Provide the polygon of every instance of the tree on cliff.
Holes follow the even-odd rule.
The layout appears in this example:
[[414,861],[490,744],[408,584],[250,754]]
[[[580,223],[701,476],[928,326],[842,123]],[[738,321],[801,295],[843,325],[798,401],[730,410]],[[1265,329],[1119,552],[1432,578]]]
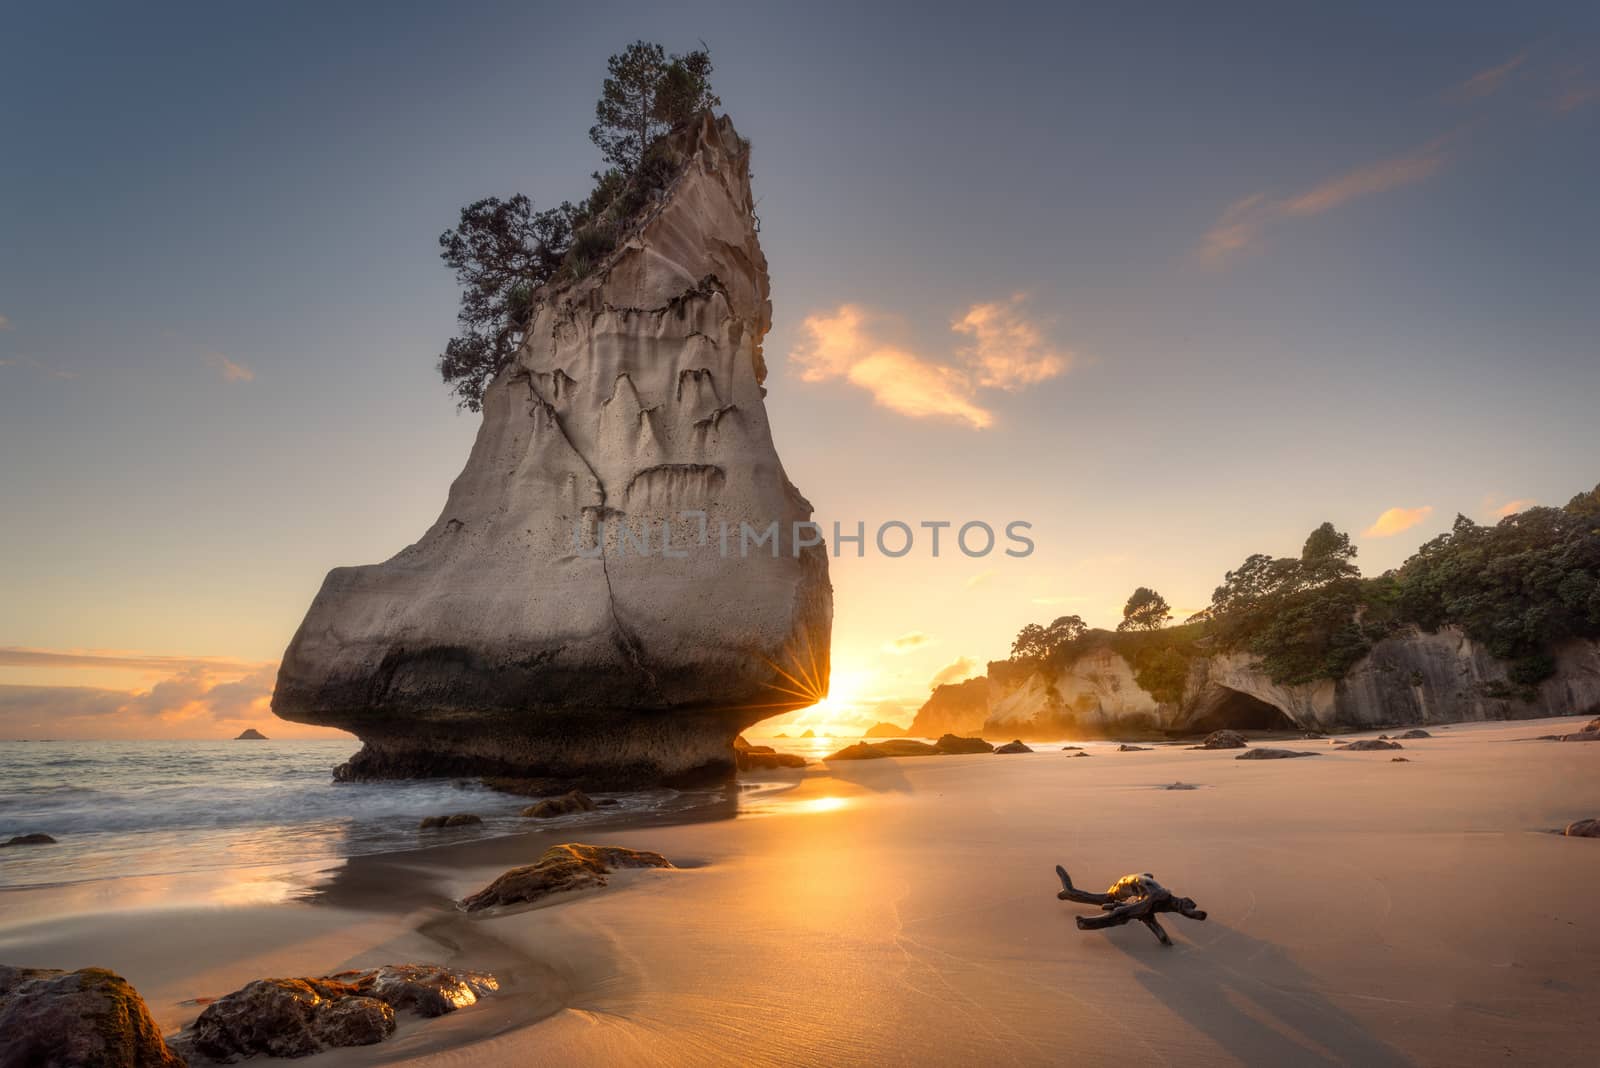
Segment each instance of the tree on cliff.
[[646,205],[680,169],[682,160],[666,135],[720,102],[710,88],[711,63],[707,49],[668,57],[661,46],[640,41],[610,59],[590,136],[612,167],[594,174],[594,189],[582,202],[537,212],[528,196],[482,199],[462,209],[458,225],[440,236],[441,256],[463,288],[458,320],[463,333],[450,339],[438,361],[439,372],[464,409],[480,411],[486,386],[513,358],[521,344],[538,288],[552,281],[585,277],[613,250]]
[[709,80],[712,68],[707,48],[668,57],[660,44],[638,41],[608,60],[609,75],[604,81],[590,137],[607,162],[627,175],[638,171],[650,147],[660,136],[704,111],[720,106],[720,99],[712,92]]
[[1013,644],[1011,652],[1013,659],[1029,659],[1048,660],[1086,633],[1088,627],[1080,617],[1073,615],[1060,617],[1046,627],[1035,624],[1029,624],[1022,628]]
[[458,319],[464,334],[450,339],[438,364],[442,376],[467,410],[480,411],[483,390],[519,348],[535,290],[549,280],[561,266],[571,241],[574,209],[570,204],[536,213],[531,200],[520,193],[504,201],[491,196],[462,208],[459,227],[440,235],[441,256],[463,288]]
[[1129,598],[1123,609],[1123,618],[1116,630],[1123,632],[1135,630],[1148,631],[1159,630],[1171,619],[1172,615],[1169,604],[1161,594],[1149,588],[1139,586]]

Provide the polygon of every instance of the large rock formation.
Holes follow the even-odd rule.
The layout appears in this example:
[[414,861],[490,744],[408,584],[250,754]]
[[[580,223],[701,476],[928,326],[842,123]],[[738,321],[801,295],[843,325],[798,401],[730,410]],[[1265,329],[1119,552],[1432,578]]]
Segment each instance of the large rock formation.
[[[470,457],[437,521],[418,541],[385,563],[332,570],[283,657],[272,707],[281,718],[351,730],[365,746],[339,773],[348,778],[491,774],[572,776],[631,784],[732,772],[734,736],[759,719],[813,703],[826,692],[832,604],[825,549],[793,524],[809,521],[812,506],[788,480],[774,448],[764,406],[762,341],[772,318],[766,263],[758,242],[748,168],[749,149],[726,119],[706,119],[683,135],[686,165],[615,253],[583,280],[541,292],[524,347],[485,393],[483,422]],[[776,523],[777,539],[745,547]]]
[[1341,679],[1292,686],[1274,682],[1250,654],[1239,652],[1197,657],[1191,662],[1181,701],[1162,701],[1139,685],[1134,666],[1108,645],[1095,645],[1058,670],[1008,661],[991,662],[987,678],[963,682],[959,694],[937,691],[918,713],[909,733],[922,736],[945,730],[994,738],[1049,738],[1147,733],[1200,733],[1222,729],[1338,729],[1587,714],[1600,707],[1600,643],[1575,639],[1552,651],[1557,671],[1529,694],[1509,680],[1509,666],[1454,627],[1432,633],[1411,629],[1381,641]]

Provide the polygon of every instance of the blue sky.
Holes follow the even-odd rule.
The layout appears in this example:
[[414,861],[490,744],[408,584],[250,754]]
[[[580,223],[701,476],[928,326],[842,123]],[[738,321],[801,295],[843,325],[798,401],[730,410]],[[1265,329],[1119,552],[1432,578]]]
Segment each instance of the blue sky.
[[[1461,511],[1483,521],[1512,501],[1557,503],[1600,480],[1599,357],[1600,17],[1592,6],[1414,5],[1398,16],[1380,6],[1085,9],[1022,5],[743,5],[510,5],[37,6],[8,13],[0,75],[0,501],[0,647],[212,658],[265,680],[328,567],[386,558],[432,521],[476,431],[476,416],[455,413],[432,363],[452,327],[457,293],[434,242],[468,200],[523,191],[545,206],[582,195],[598,159],[586,136],[606,57],[637,37],[711,49],[724,106],[755,145],[755,183],[774,292],[769,411],[785,466],[825,520],[1029,519],[1040,548],[1028,561],[838,560],[835,656],[843,704],[856,714],[914,704],[940,670],[1003,655],[1017,626],[1068,611],[1107,625],[1134,584],[1155,585],[1180,609],[1199,608],[1223,572],[1252,551],[1290,552],[1324,518],[1355,534],[1368,572],[1392,566]],[[1,719],[58,685],[144,695],[175,676],[143,655],[124,666],[0,658]],[[958,321],[982,306],[994,309],[1038,379],[985,386]],[[822,365],[815,346],[846,305],[864,325]],[[886,351],[898,373],[875,385],[860,367]],[[232,675],[183,661],[192,690]],[[208,728],[199,705],[159,729]],[[953,392],[906,399],[919,374]]]

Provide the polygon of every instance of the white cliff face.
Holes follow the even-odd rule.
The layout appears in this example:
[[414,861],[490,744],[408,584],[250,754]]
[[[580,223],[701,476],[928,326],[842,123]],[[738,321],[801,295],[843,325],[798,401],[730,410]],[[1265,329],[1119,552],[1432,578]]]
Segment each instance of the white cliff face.
[[1575,639],[1554,650],[1557,672],[1539,686],[1530,698],[1508,679],[1507,664],[1451,626],[1434,633],[1411,630],[1381,641],[1344,678],[1291,686],[1274,682],[1247,652],[1218,654],[1194,659],[1181,703],[1162,703],[1140,686],[1131,663],[1107,646],[1094,647],[1060,670],[1032,670],[1005,661],[990,664],[986,710],[966,709],[972,732],[991,737],[1051,738],[1151,732],[1201,732],[1217,728],[1286,727],[1337,729],[1589,714],[1600,709],[1600,643]]
[[[480,434],[439,518],[421,539],[386,563],[332,571],[283,659],[273,708],[281,717],[351,729],[367,744],[346,772],[353,776],[484,772],[658,779],[732,767],[732,737],[754,721],[812,703],[826,691],[832,603],[822,546],[795,549],[794,524],[810,519],[811,506],[788,480],[775,451],[765,413],[761,343],[771,321],[766,264],[755,233],[747,148],[727,121],[706,117],[685,170],[635,235],[589,278],[544,295],[517,359],[486,391]],[[754,546],[740,524],[761,535],[776,522],[779,538]]]

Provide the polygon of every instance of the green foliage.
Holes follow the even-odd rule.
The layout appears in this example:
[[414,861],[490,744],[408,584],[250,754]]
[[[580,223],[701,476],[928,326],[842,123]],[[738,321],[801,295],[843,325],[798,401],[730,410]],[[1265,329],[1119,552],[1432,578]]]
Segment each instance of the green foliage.
[[1080,617],[1074,615],[1059,617],[1046,627],[1035,624],[1029,624],[1022,628],[1014,642],[1011,651],[1013,659],[1028,659],[1046,661],[1054,660],[1085,634],[1087,627]]
[[479,411],[486,386],[515,357],[542,286],[584,278],[605,261],[653,199],[682,169],[684,154],[669,135],[720,102],[708,84],[712,68],[706,49],[668,57],[660,46],[638,41],[610,59],[590,136],[612,166],[593,175],[594,188],[582,202],[535,213],[529,197],[486,198],[463,208],[458,225],[440,236],[441,256],[461,284],[460,335],[450,339],[438,361],[439,372],[464,409]]
[[1172,615],[1168,602],[1157,591],[1144,587],[1138,587],[1129,598],[1123,609],[1123,618],[1117,629],[1121,631],[1146,630],[1158,630],[1170,620]]
[[1272,680],[1286,685],[1342,677],[1388,629],[1388,613],[1384,611],[1371,620],[1364,619],[1364,595],[1367,587],[1353,561],[1357,553],[1347,535],[1325,522],[1308,535],[1299,558],[1276,558],[1253,553],[1214,591],[1211,606],[1204,614],[1221,649],[1245,649],[1257,655]]
[[536,213],[529,198],[520,194],[503,201],[492,196],[463,207],[457,227],[440,235],[441,257],[463,287],[458,318],[464,334],[450,340],[438,363],[442,378],[453,387],[462,407],[479,411],[484,388],[517,351],[531,306],[533,293],[559,270],[572,238],[573,209],[570,204]]
[[596,106],[596,122],[589,135],[608,163],[630,176],[639,170],[651,145],[666,132],[702,112],[720,106],[720,99],[712,93],[709,78],[713,69],[706,49],[668,57],[661,45],[639,41],[608,60],[608,76],[603,82],[602,95]]
[[1160,702],[1176,704],[1182,700],[1189,673],[1191,658],[1175,647],[1169,646],[1152,646],[1138,651],[1132,659],[1137,683]]
[[1533,685],[1555,670],[1546,653],[1555,642],[1574,637],[1600,637],[1600,489],[1578,495],[1563,508],[1536,507],[1507,517],[1494,526],[1482,526],[1458,515],[1451,531],[1425,544],[1395,572],[1400,619],[1431,630],[1454,623],[1498,657],[1519,662],[1513,667],[1520,685]]

